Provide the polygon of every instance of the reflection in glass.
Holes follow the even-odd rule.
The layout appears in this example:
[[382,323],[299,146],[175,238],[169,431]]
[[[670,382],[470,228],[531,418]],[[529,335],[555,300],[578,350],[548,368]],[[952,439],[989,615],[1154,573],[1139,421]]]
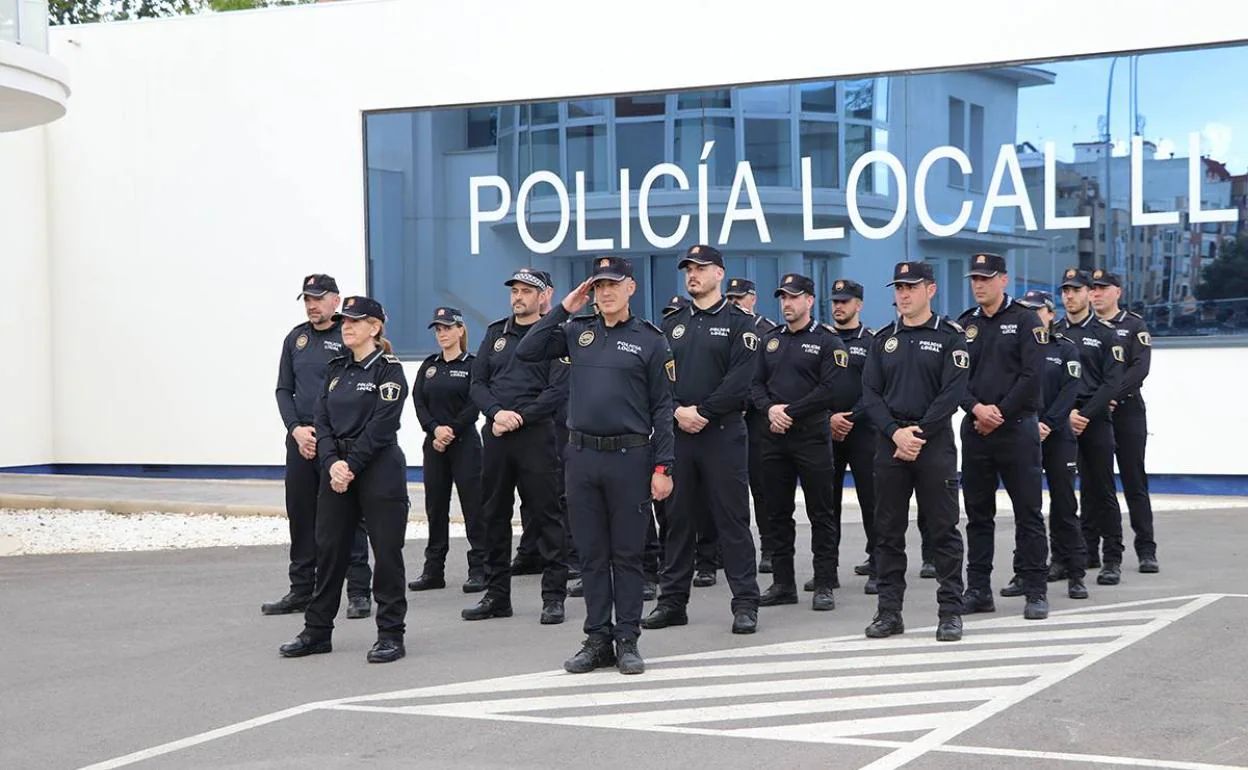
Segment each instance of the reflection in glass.
[[848,80],[844,84],[846,115],[851,118],[868,120],[873,117],[872,110],[875,79]]
[[666,96],[662,94],[643,95],[619,97],[615,98],[615,112],[617,118],[664,115],[666,103]]
[[790,87],[786,85],[779,85],[775,86],[763,86],[740,89],[738,93],[739,100],[744,111],[748,113],[778,113],[785,114],[790,112]]
[[677,96],[677,108],[681,110],[694,109],[731,108],[731,89],[717,89],[707,91],[682,93]]
[[750,161],[753,175],[758,186],[791,186],[793,182],[791,160],[790,122],[786,120],[756,119],[746,119],[745,124],[745,159]]
[[800,158],[811,157],[811,169],[812,186],[816,188],[839,188],[839,148],[838,144],[839,124],[835,122],[803,121],[800,125]]
[[[846,185],[848,185],[849,174],[855,161],[864,154],[872,149],[872,130],[869,126],[846,124],[845,153]],[[858,191],[867,193],[875,191],[872,169],[867,169],[859,175]]]
[[594,125],[592,126],[572,126],[567,129],[568,172],[566,180],[569,190],[575,190],[575,171],[585,171],[585,191],[604,191],[608,190],[609,176],[607,164],[606,125]]
[[836,82],[819,82],[817,83],[806,83],[800,85],[801,103],[801,109],[806,112],[837,113]]
[[532,125],[541,125],[550,124],[558,122],[558,102],[548,102],[528,105],[529,121]]
[[[559,153],[559,132],[555,129],[522,132],[520,136],[521,142],[519,183],[521,183],[532,171],[547,170],[558,174],[560,170]],[[555,194],[554,188],[547,184],[540,184],[533,188],[532,195],[540,197]]]
[[707,160],[709,183],[714,186],[731,186],[736,164],[733,125],[733,118],[720,118],[699,118],[679,119],[675,121],[674,161],[684,169],[692,182],[696,180],[697,168],[705,141],[715,141],[714,146]]
[[597,100],[576,100],[567,102],[568,116],[568,120],[597,116],[602,116],[606,115],[608,100],[599,99]]
[[[630,169],[630,186],[635,190],[639,188],[643,177],[651,168],[664,161],[664,123],[657,121],[635,123],[621,123],[616,125],[616,153],[617,169]],[[665,186],[669,181],[664,178],[656,186]]]
[[466,135],[466,147],[470,149],[494,146],[496,139],[496,120],[497,108],[490,107],[467,108],[466,113],[467,130]]

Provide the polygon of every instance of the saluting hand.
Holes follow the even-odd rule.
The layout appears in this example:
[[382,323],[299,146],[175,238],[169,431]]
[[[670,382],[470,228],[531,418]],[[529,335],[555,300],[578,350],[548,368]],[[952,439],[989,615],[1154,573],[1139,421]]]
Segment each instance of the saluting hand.
[[669,497],[673,489],[673,482],[672,478],[662,473],[653,473],[651,481],[651,496],[654,501],[662,501]]
[[592,289],[593,278],[588,278],[576,287],[562,300],[562,306],[568,313],[572,314],[577,312],[583,308],[588,303],[590,294]]

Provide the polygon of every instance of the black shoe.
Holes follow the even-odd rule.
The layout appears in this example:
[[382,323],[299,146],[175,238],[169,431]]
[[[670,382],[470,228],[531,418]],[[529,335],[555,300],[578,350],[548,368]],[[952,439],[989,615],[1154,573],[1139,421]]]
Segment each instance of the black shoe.
[[1058,582],[1065,579],[1068,579],[1069,575],[1067,568],[1064,564],[1054,561],[1049,565],[1047,577],[1047,582]]
[[865,630],[865,635],[869,638],[884,638],[894,635],[903,634],[905,630],[901,614],[895,611],[887,610],[879,610],[871,623]]
[[475,606],[463,609],[460,616],[465,620],[480,620],[498,617],[510,617],[514,614],[511,603],[486,594]]
[[645,669],[644,661],[639,652],[636,640],[617,640],[616,645],[616,654],[618,670],[621,674],[630,675],[644,673]]
[[386,663],[395,661],[405,656],[405,648],[402,641],[391,639],[379,639],[367,654],[366,658],[369,663]]
[[874,572],[869,559],[862,563],[854,566],[853,570],[855,575],[864,576],[872,575]]
[[1094,553],[1090,552],[1088,558],[1086,566],[1087,569],[1099,569],[1102,565],[1100,557]]
[[920,577],[924,579],[935,579],[937,575],[936,569],[934,563],[925,561],[921,564]]
[[744,609],[735,611],[731,631],[734,634],[752,634],[756,632],[757,628],[757,610]]
[[963,628],[961,616],[955,615],[944,615],[940,616],[935,638],[940,642],[961,641],[963,633]]
[[1041,595],[1027,598],[1026,604],[1023,615],[1025,619],[1032,620],[1039,620],[1046,619],[1049,615],[1049,606],[1046,596]]
[[466,581],[462,584],[462,591],[467,594],[484,592],[487,586],[487,582],[484,576],[480,575],[470,575]]
[[408,583],[408,589],[412,591],[422,591],[438,589],[442,589],[446,587],[444,576],[436,575],[423,574],[415,580]]
[[716,584],[717,580],[715,571],[698,570],[692,582],[693,586],[698,587],[709,587]]
[[1096,582],[1100,585],[1119,585],[1121,578],[1121,571],[1119,563],[1111,562],[1106,562],[1098,574]]
[[616,659],[611,641],[597,636],[591,636],[586,639],[581,648],[576,654],[564,662],[564,670],[573,674],[587,673],[599,668],[605,668],[616,664]]
[[291,642],[283,645],[279,649],[279,654],[283,657],[291,658],[300,657],[316,654],[328,653],[332,651],[332,644],[330,639],[314,640],[302,633]]
[[803,584],[803,592],[813,592],[815,589],[815,582],[813,577]]
[[568,596],[575,598],[580,598],[584,596],[583,579],[578,579],[568,583],[567,591]]
[[568,569],[567,578],[569,580],[578,580],[582,578],[582,573],[580,569],[572,568],[571,567]]
[[1085,599],[1089,598],[1089,593],[1083,581],[1078,578],[1070,578],[1068,581],[1068,596],[1072,599]]
[[798,597],[794,587],[773,583],[769,588],[764,591],[760,597],[759,606],[772,606],[794,604],[798,604]]
[[372,606],[370,598],[366,596],[357,596],[348,598],[348,607],[346,611],[346,618],[351,619],[357,619],[366,618],[370,616],[372,612]]
[[657,598],[658,590],[657,582],[645,581],[643,585],[643,601],[652,601]]
[[682,626],[688,624],[688,617],[684,607],[671,607],[660,604],[641,621],[641,626],[646,629],[659,629],[671,626]]
[[995,612],[995,605],[990,590],[981,590],[976,588],[972,588],[965,591],[962,598],[964,613],[969,614]]
[[551,625],[564,623],[565,617],[564,603],[562,601],[552,600],[543,602],[543,608],[540,617],[540,623],[544,625]]
[[311,595],[296,595],[292,591],[275,602],[262,604],[261,612],[265,615],[278,615],[295,613],[305,611],[311,600]]
[[541,574],[543,571],[543,566],[540,559],[532,559],[518,556],[511,561],[510,570],[513,575],[524,575]]
[[769,574],[773,572],[773,562],[770,554],[762,554],[759,561],[757,571],[758,573]]
[[829,611],[835,609],[835,603],[833,589],[828,587],[820,587],[814,593],[812,600],[812,610],[819,611]]
[[1000,589],[1000,595],[1004,597],[1014,597],[1021,596],[1025,593],[1020,580],[1016,574],[1007,585]]
[[878,584],[878,579],[874,576],[870,576],[864,585],[864,593],[868,595],[878,595],[879,591]]
[[1146,574],[1154,574],[1159,572],[1159,563],[1155,557],[1141,557],[1139,561],[1139,572]]

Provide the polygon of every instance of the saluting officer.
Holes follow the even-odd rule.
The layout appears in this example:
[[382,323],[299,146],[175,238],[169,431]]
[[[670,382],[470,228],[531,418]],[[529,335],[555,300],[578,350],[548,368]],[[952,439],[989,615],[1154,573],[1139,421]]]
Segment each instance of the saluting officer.
[[[862,522],[866,537],[866,561],[853,567],[855,574],[868,576],[863,591],[871,596],[878,593],[874,556],[876,540],[874,522],[875,497],[873,464],[878,432],[866,414],[862,398],[862,373],[874,335],[860,320],[864,294],[863,285],[848,279],[838,279],[833,283],[832,303],[834,324],[827,327],[839,335],[849,354],[849,364],[836,389],[830,418],[833,458],[833,516],[838,534],[841,530],[845,475],[847,468],[852,472],[854,488],[861,510]],[[813,583],[808,583],[808,590],[813,590]]]
[[962,539],[958,530],[957,459],[950,419],[965,396],[969,357],[961,327],[931,311],[931,301],[937,289],[930,264],[923,262],[897,262],[892,283],[899,319],[876,332],[863,373],[863,400],[870,419],[880,430],[875,459],[878,612],[866,632],[867,637],[881,638],[905,632],[902,616],[907,559],[905,545],[909,503],[912,492],[924,514],[937,568],[939,617],[936,639],[951,642],[962,638]]
[[539,272],[527,267],[517,271],[505,284],[510,288],[512,315],[490,324],[473,363],[471,389],[473,400],[485,416],[482,486],[486,544],[486,593],[478,604],[461,612],[466,621],[512,616],[510,566],[513,507],[517,488],[523,505],[528,507],[541,533],[538,542],[543,563],[541,624],[562,624],[567,586],[566,541],[558,503],[558,464],[553,417],[566,397],[568,367],[560,361],[526,362],[514,356],[517,345],[540,319],[540,298],[547,285]]
[[668,536],[658,605],[642,623],[652,629],[688,623],[686,611],[692,578],[695,515],[698,505],[708,501],[718,532],[725,574],[732,592],[733,633],[754,633],[757,628],[758,590],[754,543],[749,524],[748,477],[748,446],[743,414],[759,340],[751,316],[722,297],[721,288],[725,270],[721,253],[709,245],[694,245],[677,266],[685,271],[685,284],[693,304],[664,319],[663,328],[675,356],[676,378],[674,389],[676,436],[675,488],[668,511]]
[[[1047,343],[1043,345],[1042,388],[1042,403],[1038,427],[1050,500],[1049,527],[1051,562],[1048,581],[1068,579],[1068,596],[1073,599],[1087,599],[1089,594],[1083,582],[1087,553],[1078,518],[1074,484],[1077,461],[1077,445],[1069,423],[1069,416],[1081,384],[1081,366],[1078,349],[1072,341],[1052,328],[1056,315],[1056,305],[1051,293],[1031,289],[1017,303],[1034,310],[1050,334]],[[1015,578],[1000,591],[1003,596],[1020,596],[1026,592],[1017,575],[1020,553],[1015,549]]]
[[802,274],[786,274],[775,292],[780,299],[785,325],[776,327],[762,337],[763,352],[759,354],[750,395],[756,409],[770,421],[763,449],[763,474],[766,480],[766,495],[772,518],[769,526],[773,545],[774,582],[760,597],[761,607],[798,603],[794,564],[795,542],[794,516],[796,487],[800,479],[811,529],[814,577],[813,610],[824,611],[835,609],[833,588],[838,566],[839,532],[832,513],[832,455],[829,410],[848,364],[848,354],[839,336],[816,322],[811,315],[815,300],[814,282]]
[[1061,287],[1066,316],[1057,325],[1057,330],[1073,341],[1079,350],[1081,365],[1081,386],[1069,419],[1079,447],[1078,466],[1082,531],[1088,547],[1088,567],[1102,566],[1097,549],[1097,537],[1104,539],[1104,565],[1096,579],[1099,585],[1114,585],[1120,583],[1122,550],[1121,513],[1114,483],[1114,429],[1111,417],[1111,402],[1119,393],[1124,372],[1125,352],[1112,327],[1096,318],[1090,307],[1091,276],[1085,271],[1067,268]]
[[367,296],[348,297],[336,319],[342,319],[342,335],[347,354],[331,360],[315,412],[317,455],[324,472],[318,499],[317,544],[317,585],[305,615],[305,627],[295,640],[279,648],[284,658],[331,652],[331,637],[353,541],[361,519],[365,520],[375,559],[374,592],[378,605],[376,617],[379,638],[367,655],[369,663],[391,662],[405,656],[404,639],[407,604],[404,588],[404,563],[402,554],[409,511],[405,455],[396,441],[403,407],[409,391],[400,359],[390,354],[390,344],[384,337],[385,312],[380,304]]
[[[651,499],[662,500],[671,493],[673,453],[671,384],[676,368],[662,332],[650,323],[631,316],[628,303],[636,288],[630,261],[616,257],[599,258],[591,276],[570,293],[518,346],[516,357],[530,362],[567,356],[571,362],[569,397],[569,444],[566,451],[566,473],[572,525],[583,556],[582,580],[587,614],[584,628],[587,638],[579,652],[563,664],[567,671],[581,674],[616,663],[621,674],[642,674],[645,665],[637,646],[643,602],[643,555]],[[585,306],[592,289],[600,313],[572,316]]]
[[1115,453],[1134,537],[1134,545],[1141,573],[1159,573],[1148,479],[1145,464],[1145,454],[1147,438],[1147,415],[1140,389],[1149,372],[1151,361],[1151,337],[1143,317],[1119,308],[1122,280],[1115,274],[1096,269],[1092,276],[1091,302],[1099,319],[1109,323],[1115,331],[1118,342],[1125,350],[1125,369],[1112,416],[1115,440]]
[[[291,539],[288,594],[277,601],[261,605],[263,615],[278,615],[304,611],[311,599],[316,582],[316,539],[317,499],[322,473],[316,458],[316,436],[314,422],[316,400],[324,386],[326,369],[330,360],[343,353],[341,326],[334,318],[340,299],[335,278],[325,274],[312,274],[304,278],[298,298],[303,300],[308,321],[294,327],[283,342],[276,393],[277,403],[286,431],[285,500]],[[371,612],[371,573],[368,562],[368,543],[362,521],[354,537],[350,566],[347,574],[348,618],[366,618]]]
[[450,307],[435,308],[429,327],[433,329],[440,352],[430,356],[422,362],[412,389],[412,400],[418,420],[425,432],[423,473],[425,492],[425,509],[429,532],[422,575],[407,585],[410,590],[420,591],[445,588],[445,562],[449,547],[449,518],[452,483],[457,490],[468,539],[468,578],[462,587],[465,593],[479,592],[485,588],[484,565],[485,555],[481,500],[482,445],[476,425],[478,410],[470,395],[470,384],[473,355],[467,351],[467,332],[461,311]]
[[[771,573],[773,569],[772,559],[773,547],[770,532],[770,517],[766,503],[763,475],[763,445],[769,431],[769,422],[766,415],[756,408],[751,400],[746,409],[746,422],[749,448],[748,459],[749,486],[753,503],[755,519],[760,539],[759,573]],[[757,301],[757,290],[753,281],[743,278],[733,278],[728,281],[725,296],[739,307],[754,316],[754,329],[760,339],[778,324],[755,312]]]
[[1013,507],[1018,576],[1026,595],[1023,618],[1036,620],[1048,617],[1047,584],[1048,546],[1042,511],[1042,463],[1037,411],[1040,406],[1043,347],[1048,341],[1048,331],[1032,310],[1019,304],[1004,292],[1008,280],[1006,260],[998,254],[979,253],[971,256],[970,284],[977,304],[960,317],[970,356],[968,383],[962,405],[966,415],[962,422],[962,484],[967,516],[967,590],[963,597],[964,613],[995,611],[990,579],[993,567],[997,480],[1003,483]]

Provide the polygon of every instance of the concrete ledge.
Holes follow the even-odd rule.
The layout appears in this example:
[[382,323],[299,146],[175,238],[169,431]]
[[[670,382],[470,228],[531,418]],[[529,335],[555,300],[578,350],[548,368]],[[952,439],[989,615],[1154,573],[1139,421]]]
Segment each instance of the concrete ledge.
[[[286,517],[285,507],[259,505],[177,501],[117,499],[19,494],[0,494],[0,508],[27,510],[37,509],[98,510],[121,515],[148,513],[166,513],[200,515]],[[426,522],[424,513],[413,508],[409,513],[408,522]],[[452,511],[450,518],[452,522],[463,523],[462,516]]]

